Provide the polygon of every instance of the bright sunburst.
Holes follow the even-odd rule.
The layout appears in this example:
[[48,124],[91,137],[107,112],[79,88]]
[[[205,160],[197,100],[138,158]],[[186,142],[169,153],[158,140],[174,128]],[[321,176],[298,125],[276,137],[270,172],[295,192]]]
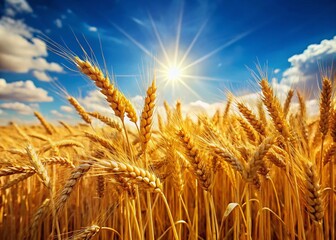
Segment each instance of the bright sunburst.
[[190,43],[184,52],[180,47],[180,41],[182,26],[182,17],[183,14],[182,7],[179,15],[174,48],[169,51],[160,34],[155,23],[150,15],[148,15],[155,35],[159,44],[161,51],[160,57],[153,55],[144,45],[140,43],[118,26],[114,24],[113,25],[128,38],[146,54],[154,60],[155,64],[155,71],[157,79],[163,83],[164,87],[171,86],[173,91],[170,92],[174,95],[174,91],[178,88],[184,87],[198,97],[200,97],[192,88],[191,81],[203,80],[218,81],[223,81],[223,79],[206,76],[195,75],[195,68],[196,66],[198,71],[200,68],[200,64],[215,54],[246,36],[252,32],[252,30],[244,32],[240,34],[211,51],[196,59],[189,59],[189,55],[194,46],[205,27],[207,23],[203,23]]
[[176,66],[171,66],[173,67],[169,67],[166,73],[167,76],[166,76],[169,81],[176,81],[180,80],[182,73],[181,69]]

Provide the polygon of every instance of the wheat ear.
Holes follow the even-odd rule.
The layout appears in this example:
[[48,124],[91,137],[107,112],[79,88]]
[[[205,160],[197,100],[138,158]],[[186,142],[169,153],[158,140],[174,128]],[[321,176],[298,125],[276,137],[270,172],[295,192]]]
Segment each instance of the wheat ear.
[[182,105],[180,100],[179,99],[176,103],[175,113],[177,117],[179,120],[183,120],[182,109]]
[[115,115],[121,119],[123,122],[124,118],[124,115],[126,108],[121,94],[113,85],[110,81],[108,77],[105,77],[103,73],[97,66],[93,66],[90,62],[86,60],[86,61],[81,60],[79,57],[75,57],[74,60],[75,63],[81,72],[87,76],[92,80],[94,81],[96,85],[100,90],[100,91],[104,96],[105,94],[106,99],[114,111]]
[[287,116],[290,108],[290,104],[293,96],[294,94],[294,90],[292,89],[290,89],[287,94],[287,96],[283,106],[283,110],[284,116],[285,117]]
[[29,229],[29,234],[27,238],[30,239],[35,239],[36,237],[36,232],[38,228],[38,224],[40,223],[42,217],[46,212],[50,205],[50,199],[46,198],[48,199],[45,199],[41,206],[38,209],[32,218],[33,219]]
[[98,225],[93,225],[86,228],[80,233],[73,236],[73,240],[89,240],[93,238],[101,229]]
[[156,89],[157,91],[155,77],[150,87],[148,88],[144,106],[141,116],[140,125],[140,131],[141,135],[140,136],[142,144],[143,151],[145,151],[147,144],[149,141],[151,137],[151,130],[153,119],[153,114],[155,105],[156,97]]
[[6,182],[3,186],[0,187],[1,190],[4,190],[10,188],[15,185],[22,181],[23,181],[32,176],[36,173],[35,170],[33,171],[22,174],[19,176]]
[[74,133],[73,132],[70,126],[64,122],[63,121],[59,121],[59,122],[63,127],[67,129],[70,134]]
[[103,115],[98,112],[89,112],[91,113],[87,113],[91,116],[99,120],[104,123],[108,126],[119,131],[122,131],[122,128],[119,123],[118,123],[114,120],[108,117]]
[[2,168],[0,170],[0,177],[5,176],[9,176],[14,174],[29,173],[35,173],[35,169],[34,167],[26,166],[8,166],[10,167]]
[[100,175],[98,176],[97,177],[97,194],[99,198],[103,198],[104,197],[105,189],[105,180],[104,176]]
[[72,106],[76,109],[77,112],[86,123],[91,124],[91,120],[89,116],[85,110],[74,97],[70,96],[69,95],[68,100]]
[[70,178],[67,181],[60,195],[56,201],[56,212],[59,212],[62,208],[71,194],[73,189],[80,179],[90,170],[92,166],[96,161],[97,160],[88,160],[90,161],[85,161],[74,169],[71,174]]
[[255,143],[257,138],[255,131],[252,127],[247,121],[242,118],[238,117],[237,119],[239,122],[241,126],[245,132],[249,140],[253,143]]
[[153,190],[154,191],[162,191],[162,185],[160,179],[155,176],[155,175],[144,169],[131,164],[118,162],[113,160],[109,161],[100,160],[96,165],[96,167],[98,167],[108,172],[111,172],[120,176],[128,178],[132,181],[137,184]]
[[330,120],[330,129],[331,135],[333,139],[333,142],[336,143],[336,106],[334,106],[334,110],[333,108]]
[[46,169],[39,158],[38,157],[35,151],[31,145],[28,145],[26,148],[27,153],[30,161],[36,172],[42,181],[42,182],[50,191],[51,187],[51,184],[49,176]]
[[57,156],[53,156],[51,157],[45,158],[41,158],[41,162],[44,164],[48,165],[55,164],[66,166],[68,166],[72,168],[75,168],[74,164],[66,158],[65,157]]
[[219,157],[221,159],[228,163],[231,167],[242,175],[243,175],[243,172],[245,169],[244,163],[242,162],[228,150],[222,147],[215,145],[210,145],[210,147],[215,155]]
[[268,172],[266,168],[265,170],[265,165],[264,158],[266,155],[269,149],[271,148],[274,141],[274,137],[268,137],[258,146],[249,162],[248,162],[246,170],[247,172],[247,178],[248,180],[253,179],[257,174],[257,172],[261,172],[264,175]]
[[72,140],[60,140],[62,141],[54,142],[51,144],[49,144],[40,148],[39,151],[41,153],[48,151],[53,148],[58,147],[58,148],[65,147],[75,147],[84,148],[84,146],[79,142]]
[[323,218],[324,214],[324,210],[322,200],[322,194],[321,189],[317,175],[314,166],[310,163],[306,163],[305,168],[306,189],[307,191],[305,195],[305,199],[307,204],[307,209],[310,216],[312,220],[317,222],[321,220]]
[[19,134],[20,135],[27,141],[29,141],[29,137],[28,136],[16,123],[12,123],[12,125]]
[[320,100],[320,117],[319,128],[322,135],[323,140],[327,134],[329,127],[329,121],[331,106],[332,86],[331,81],[326,77],[324,77],[323,80],[322,84],[322,88]]
[[90,139],[92,140],[90,141],[96,142],[100,144],[104,147],[110,151],[112,151],[116,150],[115,146],[112,143],[112,142],[104,138],[99,136],[99,135],[87,132],[85,132],[85,136],[89,138]]
[[263,123],[257,119],[257,117],[253,114],[251,110],[242,103],[238,103],[238,108],[239,110],[246,119],[251,125],[260,135],[265,136],[266,136],[266,131]]
[[[330,146],[326,151],[323,157],[323,164],[325,165],[332,161],[333,156],[335,159],[336,155],[336,144],[335,142],[330,145]],[[330,166],[331,169],[334,166]]]
[[211,176],[211,171],[212,167],[210,162],[209,159],[204,156],[202,156],[199,150],[195,145],[191,139],[190,135],[182,128],[177,132],[177,136],[178,136],[186,151],[186,153],[190,160],[192,165],[194,174],[196,175],[197,179],[199,179],[201,183],[203,188],[206,190],[208,190],[210,186],[212,181]]
[[275,96],[273,92],[266,79],[263,79],[260,83],[262,90],[263,96],[262,98],[263,102],[267,109],[274,123],[275,127],[279,133],[283,135],[286,139],[290,137],[290,133],[288,124],[285,118],[281,107],[279,101]]
[[227,102],[224,110],[223,117],[223,124],[225,120],[226,121],[229,115],[229,113],[231,106],[232,102],[232,98],[233,98],[231,94],[228,94],[227,98]]
[[167,101],[164,101],[164,108],[166,113],[167,121],[168,125],[170,123],[172,116],[172,112],[170,107]]
[[48,134],[51,135],[52,135],[53,132],[51,127],[50,125],[40,113],[35,111],[34,114],[38,119],[42,125],[45,129]]
[[265,129],[266,131],[267,123],[266,114],[264,108],[263,103],[262,101],[258,101],[257,105],[258,111],[258,115],[260,122],[264,124],[265,125]]

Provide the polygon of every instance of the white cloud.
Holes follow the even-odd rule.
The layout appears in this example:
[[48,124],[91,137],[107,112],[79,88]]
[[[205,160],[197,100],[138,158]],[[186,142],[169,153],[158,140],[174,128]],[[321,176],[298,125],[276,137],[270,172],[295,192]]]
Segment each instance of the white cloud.
[[301,54],[297,54],[293,56],[288,59],[291,65],[288,69],[284,71],[282,81],[281,79],[281,84],[285,84],[291,86],[303,87],[310,88],[317,88],[317,81],[320,76],[320,71],[319,66],[330,67],[335,59],[336,55],[336,35],[333,39],[327,40],[326,39],[322,41],[318,44],[312,44],[307,47]]
[[32,81],[29,80],[25,81],[18,81],[10,83],[7,83],[5,79],[0,79],[0,100],[11,100],[29,102],[49,102],[53,101],[53,98],[49,96],[47,91],[41,88],[37,88]]
[[8,103],[4,103],[0,104],[0,107],[1,109],[12,110],[20,114],[27,115],[33,114],[34,110],[31,106],[18,102],[10,102]]
[[114,114],[113,110],[110,108],[108,104],[104,95],[97,90],[93,90],[93,91],[88,92],[87,96],[86,96],[83,98],[79,98],[78,100],[84,107],[87,111],[96,111],[107,114]]
[[135,108],[142,108],[144,105],[144,97],[140,95],[136,95],[136,96],[130,98],[131,103],[133,104]]
[[33,74],[38,80],[48,82],[52,80],[45,72],[41,71],[34,70],[32,73],[33,73]]
[[33,37],[32,33],[39,32],[39,31],[26,25],[22,20],[16,20],[12,18],[8,17],[2,17],[0,20],[0,26],[12,34],[19,35],[25,38],[27,38],[29,39]]
[[88,26],[88,30],[92,32],[97,32],[98,28],[97,30],[97,27],[92,26]]
[[57,117],[61,117],[60,118],[64,117],[64,115],[56,110],[52,110],[50,111],[51,113],[52,114]]
[[63,68],[57,63],[49,62],[44,58],[47,56],[47,47],[45,42],[40,39],[33,37],[33,33],[38,31],[28,26],[23,22],[19,20],[14,20],[7,17],[0,18],[0,36],[7,36],[0,38],[0,70],[21,73],[26,73],[32,70],[37,70],[41,72],[45,71],[62,72]]
[[280,71],[280,69],[276,68],[278,69],[274,69],[273,73],[276,74],[278,74]]
[[71,106],[64,106],[66,105],[60,107],[60,109],[64,112],[68,113],[73,112],[73,108],[69,107]]
[[18,13],[32,13],[33,11],[29,4],[24,0],[5,0],[6,4],[6,8],[5,11],[6,15],[13,16],[14,16]]
[[62,28],[63,25],[61,19],[57,19],[54,21],[55,25],[59,28]]

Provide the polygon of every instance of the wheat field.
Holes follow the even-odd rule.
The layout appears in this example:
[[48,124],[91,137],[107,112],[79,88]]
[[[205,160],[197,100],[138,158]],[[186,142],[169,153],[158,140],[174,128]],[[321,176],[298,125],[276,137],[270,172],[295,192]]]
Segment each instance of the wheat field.
[[[174,107],[165,102],[165,113],[156,112],[159,91],[154,78],[148,87],[142,109],[135,109],[131,102],[115,85],[105,72],[89,60],[73,57],[73,64],[99,89],[114,112],[113,117],[94,112],[87,112],[74,97],[68,95],[67,99],[83,120],[75,126],[64,122],[52,125],[39,112],[34,113],[40,124],[36,125],[19,125],[14,122],[1,128],[0,143],[0,239],[225,239],[335,239],[335,182],[336,136],[336,103],[333,99],[334,84],[331,78],[323,76],[320,95],[319,116],[308,117],[305,95],[294,89],[289,90],[285,103],[280,101],[266,78],[259,80],[261,92],[259,103],[252,108],[233,96],[228,97],[227,103],[212,116],[201,114],[194,120],[181,114],[183,106],[179,101]],[[292,98],[298,98],[299,107],[293,107]],[[92,124],[98,121],[105,125]]]

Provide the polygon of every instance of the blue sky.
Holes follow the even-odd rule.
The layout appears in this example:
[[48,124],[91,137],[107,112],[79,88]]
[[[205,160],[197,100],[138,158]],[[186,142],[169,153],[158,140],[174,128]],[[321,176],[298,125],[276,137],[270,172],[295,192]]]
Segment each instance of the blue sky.
[[[164,99],[171,103],[180,98],[189,109],[218,107],[225,99],[225,91],[229,90],[238,95],[252,96],[258,90],[249,69],[256,70],[255,64],[267,65],[269,78],[283,96],[289,86],[315,88],[319,65],[325,68],[334,60],[336,51],[336,1],[196,1],[61,1],[5,0],[0,3],[0,124],[17,119],[28,122],[32,120],[32,111],[39,110],[50,119],[71,119],[72,113],[69,106],[55,86],[55,82],[65,88],[69,94],[78,98],[83,105],[91,110],[100,104],[102,98],[95,90],[94,84],[79,74],[74,65],[54,52],[47,50],[48,43],[47,38],[68,48],[78,56],[84,56],[81,46],[89,53],[91,47],[100,65],[104,67],[104,59],[108,71],[114,74],[117,85],[135,104],[140,111],[145,90],[151,78],[154,66],[158,77],[159,105]],[[168,67],[168,62],[180,61],[194,40],[194,43],[181,67],[192,66],[184,71],[180,81],[169,81],[162,65]],[[178,55],[175,50],[178,41]],[[167,51],[168,61],[163,52]],[[160,45],[161,40],[164,50]]]

